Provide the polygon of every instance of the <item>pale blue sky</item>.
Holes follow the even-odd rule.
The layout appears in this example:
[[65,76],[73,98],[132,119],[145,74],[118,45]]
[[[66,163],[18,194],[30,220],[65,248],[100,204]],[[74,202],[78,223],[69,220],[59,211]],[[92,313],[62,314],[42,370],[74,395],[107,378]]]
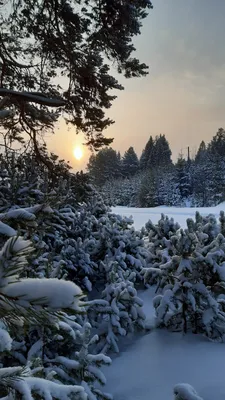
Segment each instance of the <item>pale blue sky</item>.
[[[209,141],[220,126],[225,127],[225,0],[153,0],[153,8],[144,23],[142,34],[135,41],[137,49],[137,56],[150,67],[148,78],[127,80],[119,76],[120,81],[125,87],[125,91],[118,92],[118,96],[109,112],[109,116],[115,120],[115,124],[106,131],[106,136],[115,137],[113,147],[123,153],[132,144],[139,155],[150,135],[165,134],[170,143],[174,160],[182,148],[184,155],[188,145],[194,153],[201,140]],[[65,128],[61,127],[49,142],[49,146],[61,156],[71,160],[73,167],[77,169],[83,168],[88,157],[87,151],[82,162],[78,163],[73,160],[72,149],[76,144],[82,142],[82,138],[75,136],[74,129],[67,133]]]

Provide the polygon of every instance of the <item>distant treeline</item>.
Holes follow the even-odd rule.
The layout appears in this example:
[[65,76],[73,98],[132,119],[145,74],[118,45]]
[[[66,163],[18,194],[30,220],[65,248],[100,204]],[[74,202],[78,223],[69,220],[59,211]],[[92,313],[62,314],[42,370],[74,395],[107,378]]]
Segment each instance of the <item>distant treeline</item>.
[[207,146],[204,141],[201,142],[195,157],[185,159],[181,153],[174,164],[171,158],[172,153],[168,142],[165,135],[160,135],[153,138],[151,135],[139,159],[132,146],[122,155],[111,148],[105,148],[101,150],[95,155],[91,155],[88,165],[88,172],[94,184],[111,205],[121,205],[143,207],[150,207],[162,205],[167,205],[182,206],[186,205],[193,206],[209,206],[218,204],[225,199],[225,130],[221,127]]

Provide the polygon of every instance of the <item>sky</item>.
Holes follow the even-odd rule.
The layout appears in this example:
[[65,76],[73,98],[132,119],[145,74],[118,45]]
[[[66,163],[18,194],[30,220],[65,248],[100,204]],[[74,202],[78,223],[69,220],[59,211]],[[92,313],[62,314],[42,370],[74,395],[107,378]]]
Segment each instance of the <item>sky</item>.
[[[154,8],[150,12],[143,24],[142,33],[135,41],[137,51],[135,55],[143,62],[149,65],[149,74],[146,78],[126,79],[116,74],[126,90],[118,91],[118,95],[107,115],[116,122],[104,132],[107,137],[114,137],[113,148],[122,154],[132,145],[139,157],[150,135],[164,134],[169,142],[175,161],[180,151],[186,157],[188,145],[193,156],[202,140],[208,142],[217,131],[219,127],[225,127],[225,0],[152,0]],[[84,156],[80,161],[76,161],[73,155],[73,149],[84,142],[82,135],[76,135],[74,128],[69,129],[60,121],[54,135],[48,138],[48,147],[61,157],[69,160],[74,170],[85,169],[90,153],[84,147]]]

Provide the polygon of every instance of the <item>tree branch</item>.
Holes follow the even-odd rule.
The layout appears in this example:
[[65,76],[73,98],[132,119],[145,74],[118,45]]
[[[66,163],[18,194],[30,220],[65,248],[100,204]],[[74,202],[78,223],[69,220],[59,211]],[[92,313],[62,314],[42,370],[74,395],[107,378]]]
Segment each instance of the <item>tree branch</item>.
[[55,99],[46,97],[45,95],[41,93],[31,92],[21,92],[9,89],[4,88],[0,88],[0,95],[1,97],[8,96],[14,97],[18,99],[18,98],[28,102],[32,102],[37,104],[44,105],[51,107],[60,107],[65,105],[66,103],[64,100],[60,99]]

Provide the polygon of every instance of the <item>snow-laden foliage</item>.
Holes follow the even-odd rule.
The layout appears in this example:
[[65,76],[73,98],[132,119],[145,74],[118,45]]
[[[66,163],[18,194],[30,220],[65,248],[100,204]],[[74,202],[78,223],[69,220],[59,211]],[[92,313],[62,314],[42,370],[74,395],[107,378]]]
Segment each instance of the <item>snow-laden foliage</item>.
[[[0,396],[5,398],[12,399],[19,395],[30,400],[35,398],[35,395],[39,395],[46,400],[55,398],[62,399],[70,399],[72,395],[81,400],[87,399],[87,395],[82,387],[78,385],[63,385],[58,379],[49,379],[45,376],[39,376],[42,370],[40,365],[38,369],[31,361],[31,348],[27,354],[27,359],[20,353],[21,347],[26,348],[26,344],[25,340],[19,343],[17,339],[24,337],[24,332],[39,326],[43,330],[50,325],[56,330],[58,329],[59,314],[53,313],[56,311],[61,312],[62,309],[69,310],[74,313],[82,311],[79,305],[79,299],[82,293],[79,287],[72,282],[60,281],[57,279],[20,279],[19,277],[27,263],[27,257],[33,250],[31,241],[24,241],[21,237],[15,236],[7,240],[0,253],[0,293],[1,311],[0,316],[1,320],[0,339],[1,362],[0,374],[1,378],[0,391]],[[43,341],[39,339],[39,343],[34,347],[33,354],[39,350],[43,345]],[[9,362],[14,359],[12,363]]]
[[125,270],[116,262],[111,261],[101,266],[105,269],[107,277],[107,283],[104,290],[102,292],[102,301],[90,303],[90,316],[93,322],[94,327],[98,328],[98,333],[100,340],[96,348],[104,353],[105,353],[110,349],[116,352],[119,352],[118,342],[119,336],[124,336],[131,332],[133,332],[135,328],[144,329],[145,327],[145,315],[142,309],[143,302],[138,296],[133,282],[136,280],[136,273],[127,269]]
[[[86,181],[86,177],[70,174],[67,166],[52,155],[51,159],[59,176],[52,175],[31,156],[17,157],[9,155],[9,163],[0,157],[0,183],[3,194],[0,199],[0,238],[2,262],[0,277],[1,296],[0,301],[4,303],[4,309],[0,317],[2,321],[0,328],[0,344],[3,373],[8,377],[2,391],[2,397],[11,396],[7,389],[12,388],[12,396],[19,395],[32,399],[38,397],[49,400],[54,398],[99,400],[112,398],[103,392],[98,385],[106,382],[100,367],[111,362],[105,354],[108,350],[119,351],[119,337],[133,331],[137,328],[144,329],[144,313],[134,285],[143,279],[142,269],[147,266],[148,252],[144,245],[144,233],[135,231],[132,225],[132,219],[113,214],[97,193]],[[6,368],[19,368],[13,371]]]
[[163,216],[156,227],[151,222],[146,224],[149,231],[147,242],[152,255],[148,267],[143,269],[145,282],[149,284],[156,284],[156,289],[159,293],[153,301],[156,312],[157,324],[172,330],[186,332],[190,330],[194,333],[202,333],[211,339],[224,341],[225,337],[224,289],[225,273],[225,238],[222,233],[224,216],[221,212],[220,223],[211,215],[203,219],[197,212],[195,220],[187,219],[187,229],[183,230],[171,222],[171,227],[168,219]]
[[35,273],[39,278],[48,275],[48,277],[63,277],[71,280],[78,284],[86,291],[91,291],[92,287],[100,284],[104,287],[106,280],[105,270],[101,268],[101,263],[107,259],[118,262],[124,270],[129,269],[135,271],[138,279],[142,279],[141,270],[146,264],[148,253],[144,246],[143,234],[133,229],[131,219],[122,217],[111,213],[99,197],[93,195],[92,201],[83,205],[82,210],[69,205],[56,209],[44,216],[40,212],[37,218],[38,226],[34,233],[26,231],[27,237],[33,240],[40,256],[35,256],[33,263],[34,268],[31,268],[28,272],[28,276],[32,277]]

